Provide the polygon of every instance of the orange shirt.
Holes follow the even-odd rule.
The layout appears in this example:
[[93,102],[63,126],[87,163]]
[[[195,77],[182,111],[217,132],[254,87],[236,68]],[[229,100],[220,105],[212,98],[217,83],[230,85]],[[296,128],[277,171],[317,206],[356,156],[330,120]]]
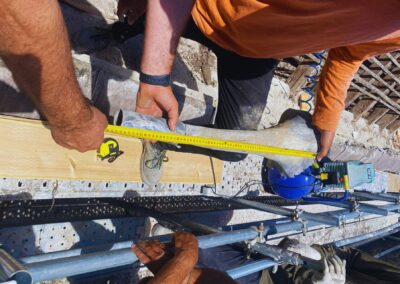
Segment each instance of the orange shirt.
[[355,73],[363,60],[375,55],[400,49],[400,0],[221,0],[213,1],[205,0],[197,0],[192,11],[192,16],[196,24],[205,35],[220,46],[246,57],[265,58],[282,58],[314,52],[330,48],[331,50],[320,79],[314,116],[314,123],[319,129],[335,131],[343,108],[347,89]]

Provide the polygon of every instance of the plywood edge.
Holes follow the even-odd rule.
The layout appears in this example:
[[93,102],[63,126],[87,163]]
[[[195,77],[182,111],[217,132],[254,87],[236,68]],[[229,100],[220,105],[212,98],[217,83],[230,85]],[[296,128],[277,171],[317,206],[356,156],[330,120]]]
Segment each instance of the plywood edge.
[[[115,135],[106,136],[116,139],[125,153],[113,163],[98,160],[95,150],[84,153],[63,148],[53,141],[50,131],[46,126],[47,122],[36,120],[0,115],[0,129],[3,135],[0,144],[3,150],[0,154],[0,158],[3,162],[0,166],[0,176],[4,178],[33,179],[49,179],[95,181],[110,181],[141,182],[139,165],[142,148],[141,140]],[[212,184],[214,180],[209,156],[169,151],[167,154],[170,162],[164,164],[164,172],[161,182],[168,183]],[[213,158],[216,181],[220,183],[222,176],[222,161]]]
[[400,175],[392,174],[388,173],[388,192],[394,192],[399,193],[400,191]]

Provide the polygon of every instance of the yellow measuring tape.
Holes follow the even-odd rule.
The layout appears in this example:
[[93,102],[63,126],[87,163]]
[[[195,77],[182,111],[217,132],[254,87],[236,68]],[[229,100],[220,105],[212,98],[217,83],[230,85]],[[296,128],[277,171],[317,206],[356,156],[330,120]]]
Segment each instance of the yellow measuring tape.
[[119,126],[109,125],[104,132],[125,136],[148,140],[152,140],[170,143],[190,145],[201,147],[225,150],[236,150],[249,153],[271,154],[292,156],[315,159],[316,153],[307,151],[287,149],[283,148],[255,144],[242,142],[238,142],[204,137],[183,135],[181,134],[171,133],[149,130]]

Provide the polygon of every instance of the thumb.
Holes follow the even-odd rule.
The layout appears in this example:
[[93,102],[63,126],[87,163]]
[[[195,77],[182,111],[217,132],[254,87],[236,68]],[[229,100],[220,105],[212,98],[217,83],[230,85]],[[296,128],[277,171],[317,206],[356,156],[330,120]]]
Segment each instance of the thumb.
[[324,267],[324,271],[323,271],[325,275],[329,273],[329,266],[327,262],[327,260],[328,259],[324,258],[323,263]]
[[171,131],[176,131],[176,126],[179,120],[179,117],[178,106],[173,104],[168,110],[167,108],[168,118],[168,127],[169,127]]
[[169,112],[168,121],[168,125],[170,129],[170,130],[175,132],[176,130],[176,126],[178,122],[178,115],[176,114],[172,114],[172,116]]

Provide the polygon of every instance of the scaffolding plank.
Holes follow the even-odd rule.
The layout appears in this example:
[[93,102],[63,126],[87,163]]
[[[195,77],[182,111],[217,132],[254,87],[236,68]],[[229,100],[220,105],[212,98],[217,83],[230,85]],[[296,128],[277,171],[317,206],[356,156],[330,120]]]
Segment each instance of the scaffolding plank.
[[396,192],[400,193],[400,175],[392,174],[388,173],[388,192]]
[[[0,154],[0,158],[3,162],[0,167],[0,177],[5,178],[34,179],[50,179],[92,181],[113,181],[140,182],[140,159],[142,148],[140,140],[133,138],[111,135],[106,136],[116,139],[120,145],[120,149],[125,152],[112,163],[99,160],[96,155],[96,151],[81,153],[63,148],[54,142],[49,129],[40,121],[0,116],[0,129],[4,136],[0,143],[3,150]],[[167,155],[170,161],[164,164],[164,173],[161,182],[173,183],[178,182],[185,182],[195,184],[213,183],[213,175],[209,157],[207,156],[169,151]],[[217,182],[221,181],[222,169],[222,161],[214,160],[214,169]]]
[[310,65],[310,61],[305,61],[307,62],[302,62],[290,76],[287,81],[288,86],[289,84],[291,96],[294,96],[306,85],[307,81],[307,76],[309,76],[313,74],[314,68]]
[[377,101],[370,99],[360,99],[356,104],[351,110],[352,114],[353,112],[354,120],[356,121],[367,113],[370,109],[374,107],[377,102]]
[[383,129],[390,124],[400,116],[396,114],[391,114],[387,113],[379,119],[376,123]]
[[398,119],[397,119],[387,126],[387,128],[390,133],[394,133],[396,131],[400,128],[400,120]]
[[384,115],[389,111],[389,109],[382,107],[375,107],[373,111],[371,112],[367,118],[368,123],[371,124],[375,123]]
[[361,94],[358,92],[348,91],[347,94],[345,102],[345,108],[347,108],[351,106],[351,104],[352,104],[359,98]]

